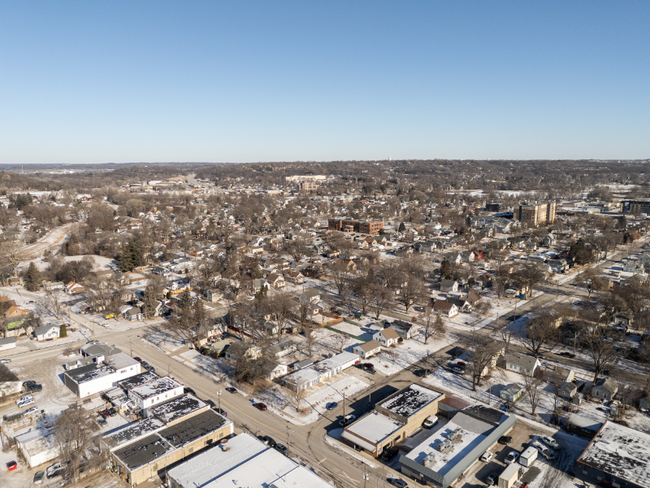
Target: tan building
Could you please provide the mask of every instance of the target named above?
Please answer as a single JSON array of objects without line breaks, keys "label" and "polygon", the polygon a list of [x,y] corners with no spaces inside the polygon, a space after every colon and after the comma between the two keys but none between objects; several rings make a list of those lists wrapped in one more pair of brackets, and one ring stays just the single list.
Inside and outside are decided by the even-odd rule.
[{"label": "tan building", "polygon": [[527,202],[519,205],[518,214],[517,213],[518,220],[530,227],[537,227],[543,225],[549,225],[555,223],[556,209],[556,204],[553,200],[545,203],[541,203],[537,202],[533,203]]},{"label": "tan building", "polygon": [[376,409],[345,428],[342,436],[346,441],[367,451],[374,456],[378,456],[385,450],[403,441],[412,433],[421,427],[423,422],[430,416],[438,413],[438,402],[444,398],[444,394],[417,384],[411,385],[395,393],[375,406]]}]

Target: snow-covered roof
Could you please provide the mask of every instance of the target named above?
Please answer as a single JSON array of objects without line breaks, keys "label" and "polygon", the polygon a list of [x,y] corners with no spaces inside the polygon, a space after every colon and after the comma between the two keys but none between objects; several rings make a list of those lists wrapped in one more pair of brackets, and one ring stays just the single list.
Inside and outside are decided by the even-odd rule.
[{"label": "snow-covered roof", "polygon": [[425,406],[443,396],[443,394],[434,390],[422,386],[417,384],[413,384],[405,389],[390,397],[379,406],[379,407],[398,415],[405,417],[409,417]]},{"label": "snow-covered roof", "polygon": [[373,444],[377,444],[405,425],[403,423],[375,411],[365,416],[345,429],[343,437],[354,443],[359,444],[356,436],[368,441]]},{"label": "snow-covered roof", "polygon": [[167,475],[181,488],[193,488],[197,486],[204,488],[217,488],[239,486],[251,488],[265,488],[271,486],[278,488],[300,487],[331,488],[331,485],[311,471],[273,449],[268,447],[250,435],[244,433],[228,440],[227,451],[218,446],[208,449],[176,467],[168,471]]},{"label": "snow-covered roof", "polygon": [[639,486],[650,486],[650,435],[619,424],[606,422],[592,442],[584,451],[577,461],[583,463]]},{"label": "snow-covered roof", "polygon": [[193,413],[206,408],[208,405],[199,399],[191,395],[187,394],[151,408],[151,414],[167,424]]},{"label": "snow-covered roof", "polygon": [[129,393],[135,395],[144,400],[145,399],[173,390],[182,386],[181,384],[170,377],[162,377],[136,387],[132,388]]}]

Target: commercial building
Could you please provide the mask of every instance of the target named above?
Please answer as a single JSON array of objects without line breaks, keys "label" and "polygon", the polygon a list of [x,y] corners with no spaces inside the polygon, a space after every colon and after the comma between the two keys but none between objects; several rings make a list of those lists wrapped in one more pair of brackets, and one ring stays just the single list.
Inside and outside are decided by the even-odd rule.
[{"label": "commercial building", "polygon": [[100,354],[93,354],[80,361],[66,365],[68,370],[63,373],[64,384],[80,398],[84,398],[115,387],[121,381],[141,373],[141,364],[129,356],[115,349],[117,352],[107,356]]},{"label": "commercial building", "polygon": [[390,396],[380,404],[377,404],[374,411],[362,417],[345,428],[342,437],[348,442],[369,452],[374,456],[378,456],[385,450],[406,439],[411,433],[420,428],[427,417],[438,413],[438,401],[444,398],[444,394],[417,384],[413,384]]},{"label": "commercial building", "polygon": [[556,211],[556,204],[553,200],[545,203],[533,202],[535,203],[526,202],[519,205],[517,213],[518,220],[529,227],[537,227],[541,225],[549,225],[555,223]]},{"label": "commercial building", "polygon": [[377,234],[384,228],[383,221],[362,221],[346,218],[335,218],[331,219],[328,219],[328,229],[333,230],[347,232],[355,232],[365,234]]},{"label": "commercial building", "polygon": [[169,377],[162,377],[134,387],[128,391],[128,395],[142,411],[146,411],[152,407],[159,404],[182,395],[184,391],[184,386],[175,380]]},{"label": "commercial building", "polygon": [[610,486],[614,488],[647,488],[650,484],[650,435],[625,426],[607,421],[601,428],[595,437],[579,457],[574,466],[575,476],[583,481],[598,486]]},{"label": "commercial building", "polygon": [[483,453],[494,445],[500,437],[513,428],[517,417],[486,406],[474,405],[457,412],[451,420],[406,455],[402,455],[399,460],[402,473],[412,477],[424,485],[446,488],[455,483],[479,458]]},{"label": "commercial building", "polygon": [[236,487],[259,488],[294,488],[298,487],[321,488],[332,488],[332,485],[318,476],[312,471],[264,444],[248,434],[242,433],[193,457],[185,462],[167,471],[170,488],[231,488]]},{"label": "commercial building", "polygon": [[623,200],[622,205],[623,213],[638,214],[644,213],[649,215],[650,211],[650,200]]},{"label": "commercial building", "polygon": [[158,418],[151,417],[132,423],[104,438],[103,442],[110,452],[110,462],[113,471],[131,486],[135,486],[146,481],[173,464],[184,459],[190,455],[214,444],[233,433],[233,423],[209,408],[171,425],[167,425]]}]

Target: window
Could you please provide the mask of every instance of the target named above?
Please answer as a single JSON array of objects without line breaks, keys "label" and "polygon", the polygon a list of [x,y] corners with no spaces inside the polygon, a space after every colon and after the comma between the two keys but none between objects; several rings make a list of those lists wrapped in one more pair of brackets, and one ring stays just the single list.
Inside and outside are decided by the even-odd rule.
[{"label": "window", "polygon": [[192,447],[188,449],[188,453],[192,453],[193,451],[193,447]]}]

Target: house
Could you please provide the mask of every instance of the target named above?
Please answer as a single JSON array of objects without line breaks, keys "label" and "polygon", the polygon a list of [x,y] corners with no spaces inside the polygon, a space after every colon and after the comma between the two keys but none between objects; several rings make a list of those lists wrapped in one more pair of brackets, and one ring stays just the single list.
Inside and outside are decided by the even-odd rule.
[{"label": "house", "polygon": [[389,324],[398,334],[401,337],[405,340],[411,339],[418,332],[418,328],[415,324],[399,320],[396,320]]},{"label": "house", "polygon": [[544,364],[544,368],[542,370],[543,376],[543,380],[558,387],[565,384],[573,381],[575,376],[575,372],[570,369],[550,364]]},{"label": "house", "polygon": [[512,352],[505,357],[505,369],[511,371],[530,376],[534,376],[536,371],[541,365],[540,361],[534,357],[530,355]]},{"label": "house", "polygon": [[544,237],[543,244],[543,246],[547,247],[551,247],[556,245],[557,243],[557,238],[554,234],[550,233]]},{"label": "house", "polygon": [[22,309],[14,305],[12,305],[5,311],[4,315],[6,318],[10,318],[19,317],[28,313],[30,311],[26,309]]},{"label": "house", "polygon": [[284,288],[286,284],[284,278],[282,274],[274,273],[272,273],[268,275],[267,280],[270,286],[276,289]]},{"label": "house", "polygon": [[390,347],[398,342],[399,336],[397,332],[391,327],[387,327],[377,332],[373,335],[373,339],[380,344],[385,347]]},{"label": "house", "polygon": [[583,383],[567,382],[563,384],[558,388],[558,395],[565,400],[570,401],[575,397]]},{"label": "house", "polygon": [[504,400],[509,402],[514,403],[524,394],[524,390],[519,384],[514,384],[509,387],[501,390],[500,393],[500,398]]},{"label": "house", "polygon": [[272,381],[277,378],[288,374],[288,368],[286,364],[279,363],[269,367],[269,371],[265,372],[264,376],[267,380]]},{"label": "house", "polygon": [[267,280],[263,279],[254,279],[253,282],[253,288],[254,292],[258,293],[264,289],[268,291],[271,287]]},{"label": "house", "polygon": [[443,279],[440,284],[440,290],[444,292],[458,292],[459,283],[455,280]]},{"label": "house", "polygon": [[143,319],[143,315],[142,310],[138,307],[132,307],[124,313],[125,320],[126,319],[130,321],[141,320]]},{"label": "house", "polygon": [[447,299],[448,302],[453,304],[457,307],[459,311],[463,313],[467,313],[471,312],[472,308],[472,306],[470,302],[463,298],[459,298],[449,297]]},{"label": "house", "polygon": [[84,290],[82,286],[73,281],[72,281],[65,285],[65,291],[70,294],[76,294],[83,293]]},{"label": "house", "polygon": [[206,290],[205,295],[207,301],[214,303],[223,298],[223,292],[215,288],[210,288]]},{"label": "house", "polygon": [[54,324],[34,328],[33,334],[37,341],[42,342],[40,341],[52,340],[60,337],[60,325],[52,325]]},{"label": "house", "polygon": [[615,381],[610,378],[600,378],[592,388],[591,393],[592,397],[598,398],[602,400],[611,401],[614,397],[618,391],[618,386]]},{"label": "house", "polygon": [[362,359],[366,359],[374,355],[379,353],[381,350],[381,345],[376,340],[372,340],[367,342],[359,344],[353,347],[353,352],[359,355]]},{"label": "house", "polygon": [[438,300],[434,300],[432,308],[435,312],[446,316],[450,318],[454,317],[459,314],[458,307],[454,304],[447,301]]},{"label": "house", "polygon": [[225,353],[225,357],[230,360],[236,361],[240,357],[244,355],[248,357],[253,360],[258,359],[261,355],[262,351],[259,347],[245,342],[239,341],[239,342],[232,343]]},{"label": "house", "polygon": [[291,283],[297,284],[301,284],[305,282],[305,278],[303,274],[298,270],[292,270],[288,272],[287,271],[285,278],[285,280]]},{"label": "house", "polygon": [[300,297],[300,301],[303,303],[307,303],[316,304],[320,302],[320,293],[317,289],[313,288],[304,292]]},{"label": "house", "polygon": [[63,290],[65,289],[65,285],[62,281],[57,281],[53,282],[45,281],[44,283],[43,281],[43,286],[44,290],[49,291],[56,291]]}]

